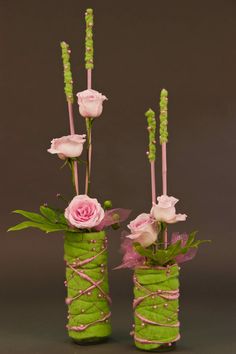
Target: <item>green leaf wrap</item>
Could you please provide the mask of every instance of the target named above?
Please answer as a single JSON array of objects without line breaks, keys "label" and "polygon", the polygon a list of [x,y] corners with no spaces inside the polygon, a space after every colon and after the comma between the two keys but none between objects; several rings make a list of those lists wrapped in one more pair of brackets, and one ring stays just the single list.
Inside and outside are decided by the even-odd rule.
[{"label": "green leaf wrap", "polygon": [[177,264],[165,267],[141,267],[136,269],[134,275],[134,318],[135,322],[133,335],[136,347],[145,350],[151,350],[166,349],[164,348],[170,346],[180,338],[179,331],[178,311],[179,283],[179,268]]},{"label": "green leaf wrap", "polygon": [[67,297],[66,302],[68,305],[68,327],[69,337],[78,342],[87,342],[98,341],[106,338],[111,334],[110,315],[110,302],[108,282],[107,261],[107,241],[105,231],[90,233],[67,233],[65,237],[64,246],[64,258],[66,262],[66,275]]}]

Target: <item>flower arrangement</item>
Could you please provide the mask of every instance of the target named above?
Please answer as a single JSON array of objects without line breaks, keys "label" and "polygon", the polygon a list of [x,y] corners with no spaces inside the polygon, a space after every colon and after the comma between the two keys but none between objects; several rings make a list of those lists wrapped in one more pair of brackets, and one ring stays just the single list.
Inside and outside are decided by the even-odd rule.
[{"label": "flower arrangement", "polygon": [[[105,229],[111,226],[115,229],[128,217],[130,211],[126,209],[112,209],[112,203],[108,200],[101,205],[96,198],[91,198],[91,170],[92,148],[92,128],[95,119],[101,116],[103,108],[103,102],[108,99],[99,92],[92,89],[92,71],[94,67],[93,54],[93,10],[88,8],[85,15],[86,27],[85,50],[85,67],[87,71],[87,90],[77,93],[79,111],[80,115],[85,118],[86,134],[76,134],[74,123],[73,103],[74,99],[72,74],[70,64],[70,50],[67,43],[61,41],[61,46],[64,71],[65,92],[68,108],[70,135],[51,140],[51,147],[47,150],[51,154],[56,154],[58,158],[64,161],[63,167],[68,166],[72,173],[72,178],[75,194],[70,202],[62,209],[44,205],[40,206],[40,213],[31,212],[23,210],[15,210],[14,212],[23,216],[26,220],[9,229],[9,231],[16,231],[28,228],[37,228],[47,233],[56,232],[61,232],[65,233],[64,244],[64,258],[66,262],[66,279],[65,284],[67,288],[68,322],[67,327],[70,337],[78,343],[100,341],[108,337],[111,333],[110,316],[110,301],[107,270],[107,239]],[[79,166],[86,165],[85,193],[80,195],[79,184]],[[81,158],[86,145],[86,161]],[[64,199],[60,193],[58,197]]]},{"label": "flower arrangement", "polygon": [[175,197],[167,195],[167,159],[166,144],[168,140],[167,119],[167,91],[163,88],[160,99],[160,143],[162,147],[162,182],[163,194],[156,198],[155,170],[156,148],[156,124],[155,113],[150,108],[146,113],[149,136],[149,150],[147,154],[150,162],[151,172],[152,207],[149,213],[142,213],[127,225],[131,233],[124,237],[121,247],[123,254],[123,262],[115,269],[128,268],[134,269],[134,304],[133,302],[135,325],[131,333],[134,337],[135,344],[139,349],[165,351],[174,348],[175,343],[180,337],[178,316],[179,306],[178,302],[179,294],[179,264],[191,260],[196,254],[199,244],[209,241],[196,239],[196,231],[186,234],[173,233],[169,241],[168,238],[167,229],[169,225],[186,220],[187,214],[178,214],[175,207],[178,201]]}]

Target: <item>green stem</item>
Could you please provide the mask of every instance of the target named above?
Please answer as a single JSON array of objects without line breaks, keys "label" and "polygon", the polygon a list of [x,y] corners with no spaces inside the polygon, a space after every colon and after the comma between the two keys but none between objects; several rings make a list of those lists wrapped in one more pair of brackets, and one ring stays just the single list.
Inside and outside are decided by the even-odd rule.
[{"label": "green stem", "polygon": [[158,237],[159,248],[161,249],[165,249],[165,233],[167,226],[165,223],[161,223],[161,227]]},{"label": "green stem", "polygon": [[153,250],[153,254],[156,254],[157,249],[157,245],[155,242],[152,246]]},{"label": "green stem", "polygon": [[75,164],[73,160],[69,159],[69,165],[71,169],[72,177],[72,184],[75,190],[75,191],[77,195],[77,191],[75,181]]}]

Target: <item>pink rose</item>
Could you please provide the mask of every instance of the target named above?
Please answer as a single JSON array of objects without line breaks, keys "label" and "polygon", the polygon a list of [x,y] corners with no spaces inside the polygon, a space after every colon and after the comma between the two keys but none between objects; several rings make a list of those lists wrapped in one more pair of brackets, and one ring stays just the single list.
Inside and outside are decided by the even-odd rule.
[{"label": "pink rose", "polygon": [[93,118],[98,117],[101,115],[103,108],[103,101],[108,99],[108,98],[97,91],[90,89],[77,93],[79,109],[81,116]]},{"label": "pink rose", "polygon": [[151,215],[155,220],[165,222],[169,224],[175,223],[179,221],[185,221],[187,216],[188,215],[182,214],[176,214],[175,204],[178,202],[178,199],[164,195],[161,196],[157,198],[158,202],[158,204],[154,204],[151,210]]},{"label": "pink rose", "polygon": [[100,224],[100,223],[104,217],[104,211],[97,199],[88,197],[87,195],[79,195],[74,197],[66,209],[64,214],[66,218],[71,225],[81,229],[92,228]]},{"label": "pink rose", "polygon": [[85,140],[86,135],[82,135],[74,134],[72,135],[64,136],[60,138],[56,138],[51,141],[51,148],[47,150],[49,153],[54,154],[58,154],[58,157],[62,159],[71,158],[77,157],[80,156],[83,150],[83,145],[86,140],[86,138]]},{"label": "pink rose", "polygon": [[147,247],[154,243],[156,241],[158,232],[157,225],[153,219],[151,218],[150,214],[142,213],[135,220],[131,221],[128,227],[132,233],[126,237],[136,242],[140,243],[143,247]]}]

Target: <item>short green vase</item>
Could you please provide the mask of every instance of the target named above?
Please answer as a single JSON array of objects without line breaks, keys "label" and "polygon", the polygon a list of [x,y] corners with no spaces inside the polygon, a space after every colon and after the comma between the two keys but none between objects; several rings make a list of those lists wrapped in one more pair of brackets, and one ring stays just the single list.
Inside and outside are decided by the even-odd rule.
[{"label": "short green vase", "polygon": [[177,264],[165,267],[140,267],[135,269],[134,274],[134,329],[132,333],[133,334],[136,347],[142,350],[160,352],[170,351],[174,349],[176,345],[176,341],[180,338],[179,329],[178,313],[179,309],[179,268]]}]

